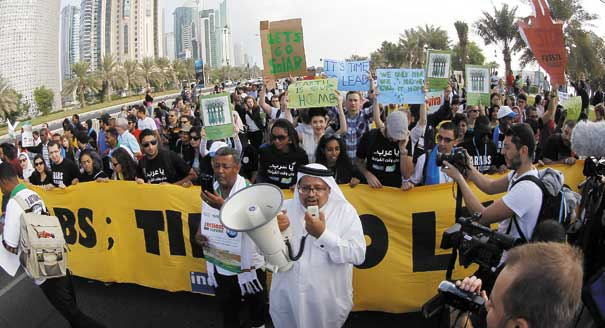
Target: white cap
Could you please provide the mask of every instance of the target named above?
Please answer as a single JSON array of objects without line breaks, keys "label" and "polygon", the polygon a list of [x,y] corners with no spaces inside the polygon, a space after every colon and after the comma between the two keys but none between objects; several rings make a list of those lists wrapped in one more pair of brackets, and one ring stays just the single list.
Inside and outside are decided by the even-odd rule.
[{"label": "white cap", "polygon": [[209,154],[212,158],[214,156],[216,152],[222,148],[227,147],[229,146],[224,142],[220,141],[216,141],[214,142],[213,142],[209,150]]},{"label": "white cap", "polygon": [[501,106],[497,114],[497,119],[501,119],[508,116],[512,118],[518,115],[517,114],[517,113],[512,110],[509,106]]}]

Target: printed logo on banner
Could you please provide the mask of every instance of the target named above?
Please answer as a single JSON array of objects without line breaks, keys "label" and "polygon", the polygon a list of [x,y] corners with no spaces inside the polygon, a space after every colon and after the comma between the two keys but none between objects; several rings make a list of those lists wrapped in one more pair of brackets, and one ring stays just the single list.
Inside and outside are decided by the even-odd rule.
[{"label": "printed logo on banner", "polygon": [[233,238],[237,237],[238,234],[237,231],[233,231],[233,230],[226,229],[226,233],[228,237]]},{"label": "printed logo on banner", "polygon": [[199,293],[209,295],[215,295],[214,287],[208,285],[208,277],[207,273],[197,272],[190,272],[191,291],[195,293]]}]

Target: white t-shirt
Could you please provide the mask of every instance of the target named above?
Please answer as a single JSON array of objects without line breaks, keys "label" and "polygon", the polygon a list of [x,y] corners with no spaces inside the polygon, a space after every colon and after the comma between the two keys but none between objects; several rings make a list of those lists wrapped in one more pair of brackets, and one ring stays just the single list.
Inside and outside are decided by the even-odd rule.
[{"label": "white t-shirt", "polygon": [[249,129],[249,132],[255,132],[260,130],[259,128],[251,117],[251,115],[247,113],[245,115],[246,126],[247,125]]},{"label": "white t-shirt", "polygon": [[[271,105],[271,118],[272,120],[283,119],[285,118],[285,112],[283,111],[280,112],[280,108],[272,107]],[[279,113],[279,118],[277,115],[278,111]]]},{"label": "white t-shirt", "polygon": [[146,119],[138,119],[138,126],[139,130],[149,129],[153,131],[157,131],[157,127],[154,120],[149,117],[144,118]]},{"label": "white t-shirt", "polygon": [[[522,181],[518,183],[511,189],[511,185],[520,178],[526,175],[533,175],[538,177],[538,170],[535,168],[520,176],[513,176],[513,171],[508,174],[509,183],[508,192],[502,199],[503,203],[514,212],[517,217],[517,221],[525,237],[529,239],[533,234],[542,204],[542,192],[539,186],[530,181]],[[520,236],[515,225],[510,218],[499,223],[498,231],[505,234],[512,223],[512,226],[509,234],[515,237],[519,238]]]},{"label": "white t-shirt", "polygon": [[[4,241],[10,246],[18,249],[20,237],[20,224],[21,216],[24,212],[24,211],[15,199],[11,197],[7,204],[6,208],[5,223],[3,237]],[[20,197],[25,200],[32,210],[33,213],[40,214],[46,211],[46,207],[43,201],[39,195],[30,189],[23,189],[15,194],[16,197]],[[46,280],[43,279],[34,281],[38,286]]]}]

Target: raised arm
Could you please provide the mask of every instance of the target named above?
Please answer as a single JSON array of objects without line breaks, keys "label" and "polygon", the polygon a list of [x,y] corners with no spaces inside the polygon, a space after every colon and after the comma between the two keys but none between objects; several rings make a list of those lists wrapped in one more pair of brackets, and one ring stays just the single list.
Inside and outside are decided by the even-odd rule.
[{"label": "raised arm", "polygon": [[378,92],[375,87],[374,80],[373,76],[371,72],[368,72],[368,77],[370,81],[370,89],[368,97],[372,102],[372,112],[374,123],[375,121],[376,128],[382,128],[384,127],[384,123],[381,119],[380,114],[381,116],[380,106],[378,100]]},{"label": "raised arm", "polygon": [[343,98],[339,91],[337,89],[335,92],[338,100],[338,107],[337,105],[338,113],[339,124],[340,128],[335,132],[340,135],[346,134],[347,130],[347,125],[346,118],[344,113],[343,104]]},{"label": "raised arm", "polygon": [[294,123],[294,122],[290,109],[288,105],[288,91],[285,91],[280,102],[280,106],[281,110],[284,114],[285,115],[285,119],[292,123]]},{"label": "raised arm", "polygon": [[263,86],[259,92],[258,97],[259,95],[259,105],[264,112],[270,117],[272,112],[272,107],[266,103],[266,95],[265,86]]}]

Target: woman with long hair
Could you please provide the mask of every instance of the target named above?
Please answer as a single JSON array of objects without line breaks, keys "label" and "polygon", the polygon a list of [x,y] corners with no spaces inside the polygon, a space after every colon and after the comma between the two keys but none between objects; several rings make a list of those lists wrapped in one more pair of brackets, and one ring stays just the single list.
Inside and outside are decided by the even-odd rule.
[{"label": "woman with long hair", "polygon": [[29,178],[29,182],[33,185],[40,186],[44,186],[48,188],[48,189],[52,188],[53,179],[52,174],[51,168],[47,167],[42,155],[38,153],[34,158],[33,162],[34,164],[34,170]]},{"label": "woman with long hair", "polygon": [[354,187],[362,181],[363,176],[354,165],[353,165],[346,152],[346,146],[344,140],[338,134],[325,134],[320,140],[317,147],[315,156],[316,160],[316,163],[324,165],[333,172],[333,176],[338,184],[344,184],[348,183],[351,187]]},{"label": "woman with long hair", "polygon": [[257,181],[271,183],[283,189],[289,188],[295,185],[299,166],[308,164],[308,158],[306,153],[299,145],[298,135],[292,124],[285,119],[278,119],[273,124],[270,135],[271,143],[265,146],[260,149],[259,166]]},{"label": "woman with long hair", "polygon": [[108,181],[107,175],[99,168],[95,168],[94,164],[94,160],[90,150],[86,149],[80,153],[79,162],[81,166],[81,171],[78,179],[80,183],[81,182],[92,182],[90,181],[104,182]]},{"label": "woman with long hair", "polygon": [[131,156],[125,149],[120,147],[112,153],[111,161],[113,168],[114,172],[112,178],[114,180],[136,181],[136,174],[137,164]]},{"label": "woman with long hair", "polygon": [[77,163],[76,158],[76,154],[75,150],[73,146],[72,140],[70,140],[70,137],[64,134],[61,138],[61,145],[65,152],[64,158],[70,159],[73,163]]},{"label": "woman with long hair", "polygon": [[92,119],[89,119],[85,121],[85,125],[84,125],[87,130],[88,143],[94,148],[96,149],[97,147],[97,134],[93,127],[93,123]]}]

